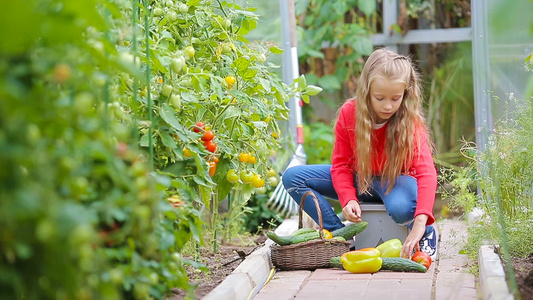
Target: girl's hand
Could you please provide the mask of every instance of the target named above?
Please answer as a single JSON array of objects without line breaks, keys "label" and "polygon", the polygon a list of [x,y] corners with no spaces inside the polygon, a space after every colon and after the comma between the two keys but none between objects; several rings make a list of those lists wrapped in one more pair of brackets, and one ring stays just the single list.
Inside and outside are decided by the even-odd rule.
[{"label": "girl's hand", "polygon": [[423,214],[416,216],[413,226],[404,243],[400,255],[400,257],[410,258],[412,254],[420,249],[419,242],[422,238],[425,233],[427,220],[428,216]]},{"label": "girl's hand", "polygon": [[361,216],[361,209],[359,203],[355,200],[350,200],[347,204],[342,210],[342,212],[347,221],[357,223],[362,221]]}]

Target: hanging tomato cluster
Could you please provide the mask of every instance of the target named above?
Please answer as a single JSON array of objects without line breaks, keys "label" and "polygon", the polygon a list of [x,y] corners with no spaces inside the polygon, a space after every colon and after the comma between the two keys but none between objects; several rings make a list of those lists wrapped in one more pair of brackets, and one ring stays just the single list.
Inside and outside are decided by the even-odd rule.
[{"label": "hanging tomato cluster", "polygon": [[[215,135],[209,126],[206,126],[201,120],[193,126],[192,131],[201,135],[198,141],[201,140],[206,151],[210,153],[205,156],[205,158],[208,164],[209,170],[209,174],[211,177],[215,174],[217,166],[219,159],[216,152],[218,147],[214,141]],[[192,153],[189,148],[184,148],[183,153],[185,157],[191,157]]]}]

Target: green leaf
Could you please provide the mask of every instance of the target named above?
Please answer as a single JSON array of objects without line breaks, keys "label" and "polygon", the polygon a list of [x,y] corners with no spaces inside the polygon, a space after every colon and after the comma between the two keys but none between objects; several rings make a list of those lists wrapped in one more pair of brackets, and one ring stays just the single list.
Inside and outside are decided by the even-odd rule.
[{"label": "green leaf", "polygon": [[196,11],[195,9],[195,14],[197,22],[200,27],[204,27],[206,23],[207,17],[207,15],[202,11],[198,9]]},{"label": "green leaf", "polygon": [[332,90],[337,90],[341,88],[341,84],[337,77],[333,75],[327,75],[320,78],[319,77],[318,84],[325,89]]},{"label": "green leaf", "polygon": [[313,85],[308,85],[305,92],[306,92],[306,94],[310,96],[314,96],[320,93],[323,89],[321,87]]},{"label": "green leaf", "polygon": [[165,132],[160,132],[160,136],[162,141],[165,146],[173,149],[178,147],[177,146],[175,140],[172,138],[168,132],[164,131]]},{"label": "green leaf", "polygon": [[160,109],[160,115],[165,122],[172,127],[176,129],[181,129],[181,125],[179,121],[176,116],[174,109],[169,105],[167,103],[163,103]]},{"label": "green leaf", "polygon": [[306,53],[311,57],[322,58],[320,59],[325,59],[325,57],[323,53],[319,51],[312,49],[306,49]]},{"label": "green leaf", "polygon": [[352,46],[354,49],[356,51],[362,55],[370,55],[372,52],[374,47],[370,39],[366,37],[358,37]]},{"label": "green leaf", "polygon": [[241,57],[239,58],[233,62],[232,66],[237,69],[237,72],[242,74],[243,73],[247,70],[250,64],[249,60],[248,60],[243,57]]},{"label": "green leaf", "polygon": [[250,80],[256,77],[258,71],[259,70],[250,68],[250,69],[247,70],[241,75],[243,79]]},{"label": "green leaf", "polygon": [[305,76],[302,74],[297,80],[299,90],[304,90],[307,86],[307,84]]},{"label": "green leaf", "polygon": [[160,250],[164,250],[169,249],[173,246],[174,246],[175,241],[175,237],[173,233],[172,232],[164,231],[161,233],[160,246],[159,244]]},{"label": "green leaf", "polygon": [[397,33],[401,34],[402,32],[402,30],[400,26],[396,23],[395,23],[391,25],[391,29]]},{"label": "green leaf", "polygon": [[189,0],[185,3],[189,6],[199,6],[201,4],[201,0]]},{"label": "green leaf", "polygon": [[[359,0],[358,2],[358,6],[361,11],[367,16],[371,16],[376,10],[376,2],[378,1],[372,0]],[[387,1],[389,0],[385,0]]]},{"label": "green leaf", "polygon": [[147,134],[142,136],[141,135],[140,142],[140,146],[143,147],[148,147],[149,145],[149,139]]},{"label": "green leaf", "polygon": [[269,50],[271,53],[278,54],[282,54],[284,50],[274,46],[272,47],[270,47]]},{"label": "green leaf", "polygon": [[303,101],[304,102],[307,104],[311,102],[310,101],[309,95],[305,94],[303,94],[302,93],[301,98]]}]

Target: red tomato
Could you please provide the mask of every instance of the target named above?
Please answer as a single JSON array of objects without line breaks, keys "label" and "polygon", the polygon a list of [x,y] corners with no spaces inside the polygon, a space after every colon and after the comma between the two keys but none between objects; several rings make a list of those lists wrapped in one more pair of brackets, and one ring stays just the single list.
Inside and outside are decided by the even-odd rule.
[{"label": "red tomato", "polygon": [[429,269],[432,262],[431,257],[427,253],[420,251],[416,252],[415,252],[411,258],[411,260],[423,265],[428,269]]},{"label": "red tomato", "polygon": [[203,131],[203,130],[205,126],[203,122],[199,121],[200,122],[197,122],[193,129],[193,131],[198,133],[202,131]]},{"label": "red tomato", "polygon": [[211,177],[215,174],[216,170],[216,166],[217,166],[216,162],[212,161],[210,161],[209,164],[209,174]]},{"label": "red tomato", "polygon": [[204,141],[204,145],[207,151],[214,153],[215,153],[215,152],[217,148],[216,144],[211,140],[207,141]]},{"label": "red tomato", "polygon": [[209,130],[205,131],[201,139],[204,141],[209,141],[213,140],[214,136],[215,136],[213,132]]}]

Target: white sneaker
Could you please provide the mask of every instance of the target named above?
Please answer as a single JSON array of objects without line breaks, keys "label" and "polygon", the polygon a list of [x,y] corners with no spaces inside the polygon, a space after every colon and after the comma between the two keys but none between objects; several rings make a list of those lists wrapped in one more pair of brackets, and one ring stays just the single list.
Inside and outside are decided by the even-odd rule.
[{"label": "white sneaker", "polygon": [[426,253],[431,257],[433,263],[437,258],[438,240],[438,238],[437,233],[434,227],[435,226],[431,226],[431,231],[424,236],[419,242],[420,250]]}]

